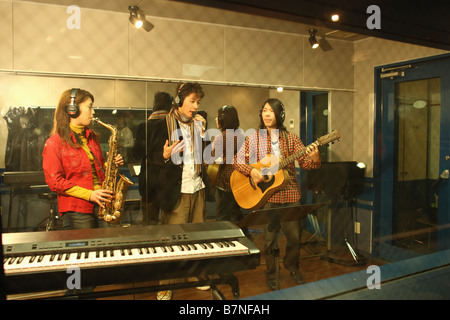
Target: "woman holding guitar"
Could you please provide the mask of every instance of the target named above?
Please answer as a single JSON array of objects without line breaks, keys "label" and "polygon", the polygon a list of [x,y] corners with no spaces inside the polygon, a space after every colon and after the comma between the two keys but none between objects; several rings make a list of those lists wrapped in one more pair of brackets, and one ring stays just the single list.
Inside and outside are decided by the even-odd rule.
[{"label": "woman holding guitar", "polygon": [[[235,170],[250,178],[253,184],[257,185],[266,179],[266,174],[255,168],[253,161],[259,162],[268,159],[272,161],[271,168],[278,167],[272,162],[275,160],[279,161],[286,158],[304,148],[303,144],[296,134],[288,132],[284,125],[285,113],[284,107],[281,101],[271,97],[263,103],[259,113],[260,123],[260,130],[249,136],[237,154],[233,165]],[[276,290],[276,259],[272,252],[277,247],[278,237],[278,232],[282,230],[287,240],[285,256],[283,260],[285,268],[290,271],[291,277],[298,283],[303,283],[303,277],[299,269],[300,250],[303,222],[296,221],[280,222],[278,215],[273,214],[271,223],[264,227],[264,243],[266,267],[266,281],[268,288]],[[301,194],[294,162],[284,168],[286,180],[275,192],[270,195],[262,208],[267,209],[300,204]],[[301,168],[308,169],[320,168],[321,161],[317,145],[311,145],[303,155],[296,159]]]}]

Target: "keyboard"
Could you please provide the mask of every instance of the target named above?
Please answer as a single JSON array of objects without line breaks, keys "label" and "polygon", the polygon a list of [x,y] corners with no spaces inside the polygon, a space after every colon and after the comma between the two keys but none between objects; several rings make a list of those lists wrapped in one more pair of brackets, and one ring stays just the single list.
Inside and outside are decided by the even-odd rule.
[{"label": "keyboard", "polygon": [[64,289],[72,268],[79,268],[83,286],[91,286],[188,277],[199,277],[256,268],[259,264],[260,256],[259,250],[243,233],[240,228],[229,222],[221,221],[175,225],[140,226],[42,232],[7,233],[3,234],[4,267],[7,293],[17,293]]}]

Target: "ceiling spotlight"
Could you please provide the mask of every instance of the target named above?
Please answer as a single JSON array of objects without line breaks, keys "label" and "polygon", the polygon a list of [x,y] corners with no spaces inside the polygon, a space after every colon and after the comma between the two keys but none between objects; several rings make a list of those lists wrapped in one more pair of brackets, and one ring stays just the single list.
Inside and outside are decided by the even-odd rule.
[{"label": "ceiling spotlight", "polygon": [[319,47],[319,43],[316,38],[315,35],[317,31],[317,30],[314,29],[310,29],[309,31],[310,35],[309,40],[310,43],[312,48],[315,49]]},{"label": "ceiling spotlight", "polygon": [[332,13],[331,19],[334,23],[335,22],[339,21],[340,17],[339,14],[335,14],[337,13],[333,14]]},{"label": "ceiling spotlight", "polygon": [[366,164],[362,162],[358,162],[356,166],[361,169],[362,169],[366,168]]},{"label": "ceiling spotlight", "polygon": [[130,11],[130,15],[129,20],[137,29],[141,28],[148,32],[153,29],[154,25],[145,19],[145,15],[142,10],[140,10],[138,6],[129,6],[128,9]]}]

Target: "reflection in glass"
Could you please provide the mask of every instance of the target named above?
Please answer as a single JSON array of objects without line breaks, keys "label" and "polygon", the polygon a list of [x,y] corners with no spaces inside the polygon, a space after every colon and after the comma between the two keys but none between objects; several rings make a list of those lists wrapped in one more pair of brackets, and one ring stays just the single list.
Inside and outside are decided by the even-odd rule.
[{"label": "reflection in glass", "polygon": [[414,231],[437,225],[438,196],[433,184],[439,176],[440,132],[440,115],[441,111],[440,98],[440,78],[433,78],[421,80],[402,82],[397,83],[395,92],[396,102],[396,133],[398,144],[397,160],[398,168],[396,183],[394,190],[393,232],[398,234],[412,232],[406,237],[399,237],[394,243],[398,246],[423,253],[428,253],[436,250],[436,242],[432,233],[414,233]]}]

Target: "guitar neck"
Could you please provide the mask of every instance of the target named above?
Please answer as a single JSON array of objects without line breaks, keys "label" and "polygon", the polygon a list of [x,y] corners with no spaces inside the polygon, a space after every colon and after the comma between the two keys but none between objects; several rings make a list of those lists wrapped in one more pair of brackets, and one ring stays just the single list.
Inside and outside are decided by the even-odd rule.
[{"label": "guitar neck", "polygon": [[337,130],[333,130],[332,132],[319,138],[308,146],[302,148],[293,154],[283,159],[278,163],[275,165],[271,167],[271,171],[274,172],[284,168],[292,162],[306,154],[309,147],[314,145],[318,147],[319,146],[323,146],[327,145],[331,142],[340,138],[340,134]]},{"label": "guitar neck", "polygon": [[279,169],[282,169],[302,156],[307,153],[307,148],[314,145],[319,146],[317,140],[306,147],[302,148],[298,151],[284,159],[280,161],[279,165]]}]

